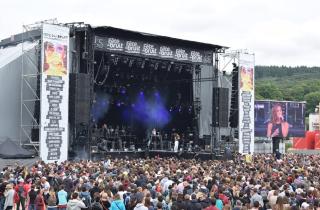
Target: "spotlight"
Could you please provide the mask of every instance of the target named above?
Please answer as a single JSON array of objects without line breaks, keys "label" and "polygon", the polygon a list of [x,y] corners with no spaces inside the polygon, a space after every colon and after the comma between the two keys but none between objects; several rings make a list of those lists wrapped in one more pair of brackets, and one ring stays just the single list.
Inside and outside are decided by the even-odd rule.
[{"label": "spotlight", "polygon": [[126,88],[125,87],[121,87],[120,92],[120,93],[124,95],[126,92]]}]

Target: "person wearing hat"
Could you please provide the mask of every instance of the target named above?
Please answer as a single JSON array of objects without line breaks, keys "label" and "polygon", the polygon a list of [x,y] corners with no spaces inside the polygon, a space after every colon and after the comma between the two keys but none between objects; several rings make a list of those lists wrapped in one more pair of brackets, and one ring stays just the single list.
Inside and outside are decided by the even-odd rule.
[{"label": "person wearing hat", "polygon": [[13,188],[13,184],[7,184],[6,187],[4,194],[5,198],[4,210],[9,210],[13,209],[14,203],[14,194],[15,192]]}]

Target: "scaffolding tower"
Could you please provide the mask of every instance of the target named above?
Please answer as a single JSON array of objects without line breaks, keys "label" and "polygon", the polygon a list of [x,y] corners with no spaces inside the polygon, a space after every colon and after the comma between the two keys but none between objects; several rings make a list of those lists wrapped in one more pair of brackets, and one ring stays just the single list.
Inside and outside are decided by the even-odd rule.
[{"label": "scaffolding tower", "polygon": [[[21,40],[22,55],[21,60],[21,90],[20,95],[21,99],[20,114],[20,145],[27,146],[32,146],[38,153],[40,126],[40,95],[41,73],[41,36],[42,26],[44,23],[53,24],[57,24],[57,19],[49,19],[51,20],[46,20],[27,25],[23,25],[23,28]],[[34,50],[29,50],[24,47],[27,41],[31,42],[36,43]],[[32,33],[37,30],[40,33]]]}]

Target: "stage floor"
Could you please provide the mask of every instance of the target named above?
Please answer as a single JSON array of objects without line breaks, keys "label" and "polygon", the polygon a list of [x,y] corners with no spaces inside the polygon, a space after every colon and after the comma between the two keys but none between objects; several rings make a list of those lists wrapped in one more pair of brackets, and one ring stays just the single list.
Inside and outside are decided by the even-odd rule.
[{"label": "stage floor", "polygon": [[179,152],[160,150],[145,150],[147,151],[142,150],[140,151],[109,151],[93,153],[91,155],[91,159],[94,160],[104,159],[109,156],[113,158],[142,158],[169,157],[175,157],[183,159],[197,159],[206,160],[215,159],[219,159],[219,157],[217,157],[213,154],[209,152],[183,152],[179,151]]}]

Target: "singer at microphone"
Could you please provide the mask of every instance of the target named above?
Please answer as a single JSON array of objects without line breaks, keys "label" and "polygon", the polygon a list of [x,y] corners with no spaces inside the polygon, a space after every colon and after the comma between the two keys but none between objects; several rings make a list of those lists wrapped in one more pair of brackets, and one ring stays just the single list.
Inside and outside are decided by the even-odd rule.
[{"label": "singer at microphone", "polygon": [[276,137],[282,138],[283,137],[287,137],[289,132],[289,123],[284,120],[283,113],[281,105],[277,103],[277,104],[274,105],[272,109],[272,114],[271,119],[268,123],[267,128],[267,137],[271,138]]}]

